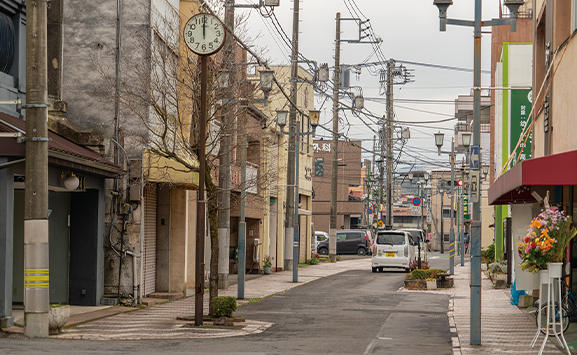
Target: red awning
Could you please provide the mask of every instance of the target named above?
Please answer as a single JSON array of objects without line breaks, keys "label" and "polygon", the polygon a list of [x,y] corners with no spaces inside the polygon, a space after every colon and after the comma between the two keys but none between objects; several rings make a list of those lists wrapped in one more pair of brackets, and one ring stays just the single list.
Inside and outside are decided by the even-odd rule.
[{"label": "red awning", "polygon": [[488,191],[488,200],[490,205],[497,205],[536,202],[535,198],[531,194],[532,190],[531,186],[550,186],[577,185],[577,150],[567,152],[530,159],[520,162],[511,169],[497,179],[491,186]]}]

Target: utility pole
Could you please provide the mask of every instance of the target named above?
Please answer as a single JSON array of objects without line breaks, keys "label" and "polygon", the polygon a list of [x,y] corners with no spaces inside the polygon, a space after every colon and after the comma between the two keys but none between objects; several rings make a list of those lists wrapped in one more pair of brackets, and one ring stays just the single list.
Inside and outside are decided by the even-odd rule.
[{"label": "utility pole", "polygon": [[[218,269],[218,289],[228,289],[230,234],[230,204],[231,178],[230,174],[231,164],[231,134],[232,110],[223,114],[223,128],[220,144],[219,184],[220,190],[218,196],[219,211],[218,212],[219,258]],[[234,8],[235,0],[227,0],[227,4],[225,7],[225,25],[231,32],[231,36],[226,36],[225,43],[223,63],[227,71],[231,74],[229,77],[231,81],[234,81],[233,69],[234,55]],[[225,96],[228,102],[232,102],[233,96],[234,85],[229,85]]]},{"label": "utility pole", "polygon": [[[292,105],[289,112],[289,141],[288,152],[287,175],[287,188],[286,201],[287,207],[286,216],[287,226],[285,229],[284,270],[293,270],[293,261],[299,256],[294,254],[294,243],[297,243],[297,251],[298,249],[298,220],[294,217],[298,210],[298,205],[294,204],[298,197],[296,194],[297,190],[296,181],[296,158],[299,153],[296,134],[296,123],[297,107]],[[297,101],[298,60],[299,6],[299,0],[293,0],[293,27],[292,40],[291,73],[290,100],[296,105]],[[297,227],[295,232],[295,226]]]},{"label": "utility pole", "polygon": [[338,132],[339,110],[340,69],[340,35],[341,31],[340,28],[341,16],[340,12],[337,12],[336,17],[336,30],[335,53],[335,67],[333,87],[333,130],[332,151],[331,174],[331,188],[330,211],[329,242],[329,254],[331,262],[336,262],[336,243],[337,221],[337,201],[338,167]]},{"label": "utility pole", "polygon": [[393,113],[393,71],[395,67],[395,60],[389,59],[387,67],[387,95],[386,99],[387,111],[386,143],[387,151],[386,155],[387,181],[387,220],[386,225],[389,229],[393,229],[392,193],[393,183]]},{"label": "utility pole", "polygon": [[455,151],[454,148],[454,138],[451,144],[451,153],[450,157],[451,161],[451,209],[450,207],[451,214],[450,237],[450,247],[449,251],[450,257],[450,267],[449,272],[450,270],[451,275],[454,275],[454,265],[455,245],[454,222],[455,213],[454,204],[455,187],[454,172]]},{"label": "utility pole", "polygon": [[[372,161],[371,170],[372,173],[370,177],[371,178],[371,182],[374,182],[373,177],[373,175],[375,171],[375,167],[376,147],[376,137],[374,134],[373,139]],[[373,222],[375,214],[378,218],[378,211],[376,206],[377,206],[374,202],[374,197],[372,193],[374,188],[374,184],[370,184],[369,197],[369,201],[373,201]],[[367,229],[371,228],[372,231],[372,224],[371,227],[367,226]]]},{"label": "utility pole", "polygon": [[380,216],[381,221],[384,219],[382,214],[381,207],[384,201],[384,179],[385,171],[384,173],[385,151],[385,144],[386,140],[385,135],[386,115],[383,119],[383,127],[379,131],[380,152],[379,173],[379,188],[378,205]]},{"label": "utility pole", "polygon": [[27,8],[26,45],[26,101],[27,115],[26,120],[25,205],[24,238],[24,335],[34,338],[48,338],[49,287],[49,234],[48,211],[48,131],[47,126],[48,116],[47,93],[47,1],[30,1]]}]

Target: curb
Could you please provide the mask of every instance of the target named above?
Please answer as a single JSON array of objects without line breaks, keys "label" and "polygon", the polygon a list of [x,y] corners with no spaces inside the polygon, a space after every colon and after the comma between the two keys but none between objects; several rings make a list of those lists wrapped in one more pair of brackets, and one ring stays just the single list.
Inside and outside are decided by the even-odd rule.
[{"label": "curb", "polygon": [[450,295],[448,310],[447,314],[449,321],[450,330],[452,343],[452,355],[461,355],[462,353],[461,351],[460,340],[458,336],[457,328],[455,323],[454,314],[454,292],[451,292],[451,297]]}]

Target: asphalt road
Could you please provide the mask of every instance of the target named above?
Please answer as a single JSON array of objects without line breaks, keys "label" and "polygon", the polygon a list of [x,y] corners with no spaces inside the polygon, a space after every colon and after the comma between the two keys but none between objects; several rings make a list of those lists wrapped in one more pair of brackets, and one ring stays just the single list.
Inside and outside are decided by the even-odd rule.
[{"label": "asphalt road", "polygon": [[[233,338],[128,342],[124,341],[86,341],[25,339],[21,337],[0,338],[0,354],[114,354],[151,353],[160,354],[293,354],[451,354],[451,343],[447,313],[448,295],[415,292],[399,292],[404,274],[401,270],[375,273],[368,269],[351,271],[324,278],[273,296],[240,307],[234,315],[275,323],[272,327],[260,334]],[[433,259],[431,263],[434,268],[448,263],[448,259]]]}]

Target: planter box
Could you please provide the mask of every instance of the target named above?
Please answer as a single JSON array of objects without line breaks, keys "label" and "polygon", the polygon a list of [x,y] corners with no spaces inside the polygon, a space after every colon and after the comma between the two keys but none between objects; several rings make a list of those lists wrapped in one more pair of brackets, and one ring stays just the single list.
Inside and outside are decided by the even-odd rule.
[{"label": "planter box", "polygon": [[405,283],[405,287],[410,290],[426,290],[427,288],[427,283],[425,279],[407,279],[403,282]]},{"label": "planter box", "polygon": [[437,281],[435,280],[431,281],[426,281],[427,289],[430,290],[436,290],[437,288]]},{"label": "planter box", "polygon": [[443,278],[445,279],[441,279],[437,280],[437,288],[451,288],[454,286],[454,282],[452,278]]}]

